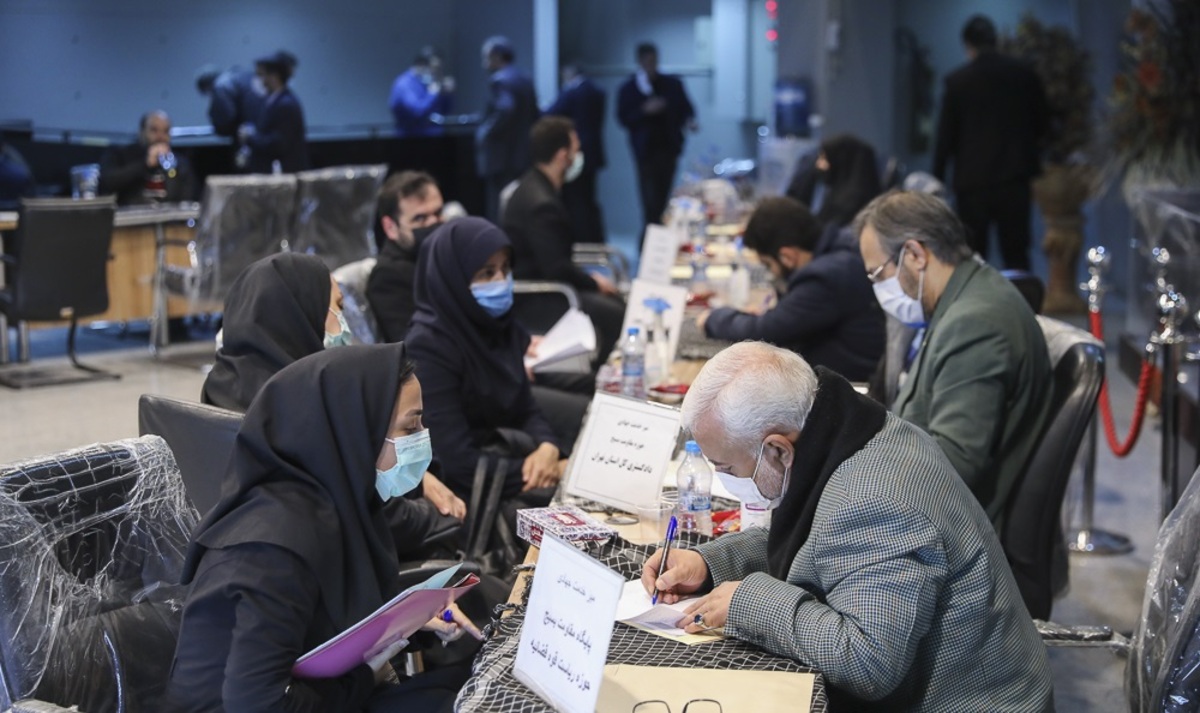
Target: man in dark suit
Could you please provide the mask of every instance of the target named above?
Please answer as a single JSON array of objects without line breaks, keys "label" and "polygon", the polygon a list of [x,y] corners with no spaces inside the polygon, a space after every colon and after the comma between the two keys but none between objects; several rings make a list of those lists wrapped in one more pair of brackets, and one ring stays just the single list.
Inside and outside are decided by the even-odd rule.
[{"label": "man in dark suit", "polygon": [[562,68],[563,88],[555,103],[547,109],[547,114],[564,116],[573,122],[586,160],[581,174],[562,188],[562,198],[570,213],[575,237],[581,242],[604,243],[606,237],[601,209],[596,199],[596,183],[599,170],[607,166],[603,140],[606,94],[575,65],[569,64]]},{"label": "man in dark suit", "polygon": [[695,111],[679,78],[658,73],[658,53],[654,44],[644,43],[638,46],[636,54],[640,69],[620,87],[618,95],[618,120],[628,131],[638,173],[638,179],[645,225],[661,222],[667,204],[684,141],[684,127],[696,132]]},{"label": "man in dark suit", "polygon": [[489,85],[490,95],[480,124],[476,131],[476,155],[478,173],[485,181],[487,217],[496,221],[499,216],[499,195],[504,186],[517,178],[530,163],[529,132],[539,113],[535,89],[530,78],[513,65],[515,54],[511,43],[506,37],[496,36],[485,41],[482,48],[483,65],[490,75]]},{"label": "man in dark suit", "polygon": [[952,163],[957,212],[967,228],[972,249],[986,256],[990,226],[996,224],[1001,255],[1007,269],[1029,269],[1029,250],[1031,239],[1031,179],[1040,172],[1039,146],[1048,126],[1047,101],[1036,72],[1018,60],[998,54],[996,29],[988,18],[978,15],[971,18],[961,33],[969,63],[946,77],[933,166],[936,178],[945,181],[948,163]]},{"label": "man in dark suit", "polygon": [[291,173],[309,168],[305,121],[301,104],[288,87],[289,80],[293,75],[298,60],[291,54],[283,50],[256,60],[256,75],[266,89],[267,97],[264,106],[253,127],[243,126],[239,131],[239,137],[248,154],[244,153],[246,171],[253,173],[273,173],[277,161],[280,172]]},{"label": "man in dark suit", "polygon": [[98,190],[102,194],[115,194],[119,205],[142,204],[166,201],[175,202],[193,199],[194,180],[188,163],[185,158],[174,153],[170,145],[170,119],[164,111],[151,111],[141,117],[137,143],[111,148],[102,156]]},{"label": "man in dark suit", "polygon": [[264,89],[258,84],[254,71],[235,66],[222,71],[212,65],[206,65],[198,71],[196,82],[197,91],[209,99],[208,117],[216,135],[235,138],[239,129],[243,124],[254,124],[262,110],[266,97]]},{"label": "man in dark suit", "polygon": [[444,199],[436,182],[428,173],[417,171],[404,171],[387,178],[380,190],[377,201],[376,232],[386,237],[366,286],[366,297],[386,342],[397,342],[403,340],[416,309],[414,292],[415,274],[419,237],[424,237],[436,226],[443,222]]},{"label": "man in dark suit", "polygon": [[575,242],[567,209],[560,197],[561,188],[581,173],[580,141],[571,121],[563,117],[547,116],[536,122],[531,132],[531,147],[534,165],[524,175],[508,202],[501,220],[502,227],[513,243],[513,277],[522,280],[548,280],[570,284],[579,294],[581,308],[591,319],[596,330],[599,360],[606,359],[620,334],[625,306],[612,282],[603,276],[587,273],[572,262],[572,247]]}]

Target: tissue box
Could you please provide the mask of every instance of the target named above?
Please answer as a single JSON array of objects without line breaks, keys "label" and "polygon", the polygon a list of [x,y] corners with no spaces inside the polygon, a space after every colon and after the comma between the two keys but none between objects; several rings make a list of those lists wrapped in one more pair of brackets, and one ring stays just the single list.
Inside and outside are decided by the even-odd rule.
[{"label": "tissue box", "polygon": [[543,533],[549,533],[566,541],[571,542],[608,539],[617,535],[616,530],[595,520],[579,508],[574,506],[557,506],[541,508],[522,509],[517,511],[517,535],[534,546],[540,546]]}]

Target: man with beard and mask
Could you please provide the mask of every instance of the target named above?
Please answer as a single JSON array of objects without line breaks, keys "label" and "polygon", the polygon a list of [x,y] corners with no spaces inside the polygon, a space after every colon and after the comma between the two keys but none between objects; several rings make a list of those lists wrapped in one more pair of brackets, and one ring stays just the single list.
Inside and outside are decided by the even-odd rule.
[{"label": "man with beard and mask", "polygon": [[144,204],[166,201],[175,202],[194,199],[194,179],[187,158],[173,153],[170,143],[171,122],[167,114],[160,110],[146,113],[140,118],[138,141],[132,144],[109,148],[101,159],[98,191],[102,194],[115,194],[118,205]]},{"label": "man with beard and mask", "polygon": [[692,633],[715,630],[818,668],[831,686],[830,700],[840,710],[1052,711],[1052,686],[1047,657],[988,518],[929,436],[856,391],[845,380],[820,366],[815,370],[791,351],[751,341],[726,348],[705,365],[682,402],[682,423],[712,462],[723,485],[742,501],[774,508],[769,529],[754,528],[687,549],[672,550],[666,570],[659,575],[661,549],[647,561],[641,583],[668,604],[697,593],[677,625]]},{"label": "man with beard and mask", "polygon": [[453,77],[442,77],[442,59],[432,47],[424,47],[415,59],[411,67],[396,78],[393,84],[389,100],[389,106],[394,118],[397,136],[436,136],[442,134],[442,127],[432,121],[434,114],[446,114],[450,109],[455,86]]},{"label": "man with beard and mask", "polygon": [[1048,415],[1053,378],[1044,336],[1027,302],[1010,282],[972,253],[964,226],[945,202],[927,193],[893,192],[871,201],[854,223],[867,273],[883,309],[902,323],[919,330],[907,357],[892,412],[929,432],[981,504],[998,531],[1003,531],[1005,504],[1039,442]]},{"label": "man with beard and mask", "polygon": [[591,319],[596,329],[599,358],[605,360],[618,339],[623,322],[625,305],[612,281],[601,275],[586,272],[572,262],[573,247],[578,238],[573,232],[571,218],[561,196],[562,187],[579,176],[587,160],[580,147],[580,142],[572,120],[559,116],[546,116],[536,122],[530,132],[530,146],[534,165],[523,175],[502,211],[501,225],[513,244],[513,268],[515,280],[545,280],[568,283],[579,293],[580,307]]},{"label": "man with beard and mask", "polygon": [[426,172],[404,171],[387,178],[377,197],[376,234],[386,237],[366,286],[366,296],[386,342],[403,341],[416,308],[414,290],[417,253],[422,239],[443,222],[443,196],[434,178]]},{"label": "man with beard and mask", "polygon": [[884,350],[885,336],[884,316],[873,296],[853,234],[848,231],[824,230],[807,208],[791,197],[773,197],[764,199],[753,212],[744,234],[745,246],[754,250],[776,278],[786,280],[786,290],[775,307],[762,313],[723,307],[697,316],[697,324],[711,338],[730,341],[761,340],[795,351],[815,366],[825,366],[854,381],[865,381],[871,374]]}]

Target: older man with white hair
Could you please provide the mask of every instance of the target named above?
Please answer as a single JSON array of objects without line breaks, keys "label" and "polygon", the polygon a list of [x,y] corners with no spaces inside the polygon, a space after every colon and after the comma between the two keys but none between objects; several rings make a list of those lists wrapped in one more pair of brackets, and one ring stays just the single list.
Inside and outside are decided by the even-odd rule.
[{"label": "older man with white hair", "polygon": [[743,500],[774,507],[769,531],[759,528],[725,536],[691,550],[672,550],[666,570],[657,578],[661,550],[648,560],[641,580],[648,590],[658,589],[668,604],[692,593],[707,593],[689,606],[681,623],[690,632],[715,629],[818,668],[851,710],[1051,711],[1052,691],[1047,659],[988,518],[931,437],[859,394],[841,376],[823,368],[813,369],[795,353],[762,343],[744,341],[721,352],[702,369],[682,404],[683,422],[716,468],[723,485]]}]

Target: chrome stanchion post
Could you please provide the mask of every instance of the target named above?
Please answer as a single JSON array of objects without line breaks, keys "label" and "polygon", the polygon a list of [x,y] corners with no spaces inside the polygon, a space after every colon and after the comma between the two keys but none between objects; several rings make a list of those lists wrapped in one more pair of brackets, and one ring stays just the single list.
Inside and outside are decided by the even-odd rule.
[{"label": "chrome stanchion post", "polygon": [[1181,483],[1178,478],[1179,456],[1178,430],[1180,426],[1178,402],[1179,398],[1179,370],[1187,340],[1178,329],[1188,314],[1187,300],[1168,284],[1160,281],[1161,293],[1157,302],[1160,330],[1150,338],[1161,354],[1161,392],[1160,401],[1161,429],[1161,479],[1162,487],[1161,518],[1165,519],[1178,501],[1185,483]]},{"label": "chrome stanchion post", "polygon": [[[1067,538],[1068,549],[1073,552],[1101,555],[1114,555],[1130,553],[1134,548],[1128,537],[1094,528],[1095,475],[1097,448],[1098,412],[1094,417],[1085,436],[1082,491],[1082,525]],[[1089,250],[1087,257],[1089,277],[1088,281],[1080,286],[1088,295],[1089,311],[1099,314],[1104,292],[1103,275],[1108,269],[1110,258],[1102,245]]]}]

